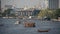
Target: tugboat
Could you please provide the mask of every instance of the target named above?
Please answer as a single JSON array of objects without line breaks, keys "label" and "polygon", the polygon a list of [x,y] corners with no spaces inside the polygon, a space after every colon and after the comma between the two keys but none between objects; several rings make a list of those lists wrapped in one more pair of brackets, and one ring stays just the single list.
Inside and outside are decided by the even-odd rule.
[{"label": "tugboat", "polygon": [[15,25],[16,24],[20,24],[20,21],[16,21]]}]

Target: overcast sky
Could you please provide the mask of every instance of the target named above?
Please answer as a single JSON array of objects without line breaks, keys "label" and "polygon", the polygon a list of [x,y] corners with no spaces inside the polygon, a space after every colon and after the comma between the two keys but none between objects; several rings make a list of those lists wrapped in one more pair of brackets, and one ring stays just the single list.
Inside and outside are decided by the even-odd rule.
[{"label": "overcast sky", "polygon": [[6,5],[13,5],[18,8],[20,8],[25,6],[32,7],[39,4],[39,2],[44,1],[42,0],[1,0],[2,7],[4,7]]}]

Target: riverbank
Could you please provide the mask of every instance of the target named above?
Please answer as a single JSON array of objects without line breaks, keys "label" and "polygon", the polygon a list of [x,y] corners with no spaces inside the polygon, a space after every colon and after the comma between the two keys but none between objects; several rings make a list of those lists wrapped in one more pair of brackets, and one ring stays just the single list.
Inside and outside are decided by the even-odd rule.
[{"label": "riverbank", "polygon": [[1,17],[4,18],[17,18],[15,17]]},{"label": "riverbank", "polygon": [[32,18],[26,17],[28,18],[24,18],[12,17],[0,17],[0,18],[7,19],[18,19],[29,20],[36,20],[47,21],[60,21],[60,19],[53,19],[47,20],[46,18],[46,20],[39,18]]}]

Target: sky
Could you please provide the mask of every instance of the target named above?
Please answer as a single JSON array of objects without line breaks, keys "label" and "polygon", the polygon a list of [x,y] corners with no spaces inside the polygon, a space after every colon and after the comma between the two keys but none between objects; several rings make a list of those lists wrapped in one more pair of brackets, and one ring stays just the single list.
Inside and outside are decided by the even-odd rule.
[{"label": "sky", "polygon": [[6,5],[12,5],[18,8],[20,8],[26,6],[32,7],[33,6],[38,5],[40,1],[43,1],[41,0],[1,0],[1,4],[3,8],[5,4]]},{"label": "sky", "polygon": [[[47,7],[49,5],[44,2],[46,0],[1,0],[1,8],[4,8],[5,5],[12,5],[16,7],[17,8],[24,8],[25,6],[32,7],[38,5],[39,5],[44,8],[45,7]],[[51,5],[55,5],[51,7],[54,7],[56,4],[56,2]],[[59,4],[60,2],[60,0],[59,0]],[[60,8],[60,3],[59,6]],[[52,3],[51,1],[50,3]],[[56,1],[58,0],[55,0]],[[54,0],[53,0],[53,1],[54,1]]]}]

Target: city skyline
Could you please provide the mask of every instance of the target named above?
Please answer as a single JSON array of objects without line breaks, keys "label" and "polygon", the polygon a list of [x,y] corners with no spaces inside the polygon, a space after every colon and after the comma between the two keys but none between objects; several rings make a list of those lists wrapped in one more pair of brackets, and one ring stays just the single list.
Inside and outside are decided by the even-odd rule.
[{"label": "city skyline", "polygon": [[[3,11],[6,7],[5,6],[11,7],[10,8],[12,7],[13,8],[29,8],[27,9],[31,8],[42,9],[50,8],[51,9],[56,9],[60,8],[60,0],[1,0],[1,8]],[[9,6],[9,5],[10,5],[11,6]]]},{"label": "city skyline", "polygon": [[[21,8],[26,7],[24,6],[31,7],[38,6],[39,4],[39,6],[43,7],[43,3],[45,7],[45,4],[47,3],[43,2],[46,0],[1,0],[1,5],[2,9],[5,5],[11,5],[17,8]],[[40,5],[40,4],[41,4],[42,5]]]}]

